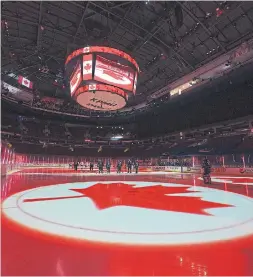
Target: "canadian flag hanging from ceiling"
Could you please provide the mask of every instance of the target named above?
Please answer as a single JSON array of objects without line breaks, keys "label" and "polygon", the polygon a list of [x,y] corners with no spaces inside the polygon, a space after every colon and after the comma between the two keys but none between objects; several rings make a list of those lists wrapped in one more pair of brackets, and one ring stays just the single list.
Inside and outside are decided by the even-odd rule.
[{"label": "canadian flag hanging from ceiling", "polygon": [[84,55],[83,58],[83,80],[91,80],[92,78],[92,54],[87,54],[89,55]]},{"label": "canadian flag hanging from ceiling", "polygon": [[20,75],[19,75],[18,79],[18,83],[30,89],[34,88],[33,87],[33,83],[29,80]]}]

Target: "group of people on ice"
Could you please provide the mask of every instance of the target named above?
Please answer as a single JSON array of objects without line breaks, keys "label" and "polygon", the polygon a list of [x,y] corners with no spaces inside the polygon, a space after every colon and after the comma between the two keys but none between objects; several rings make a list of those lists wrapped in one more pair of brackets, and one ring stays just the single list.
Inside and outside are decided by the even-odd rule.
[{"label": "group of people on ice", "polygon": [[[105,163],[101,160],[99,160],[97,164],[98,169],[98,173],[104,173],[104,166],[105,166],[107,174],[111,172],[111,164],[110,160],[107,160]],[[139,164],[137,160],[132,161],[132,160],[129,159],[126,164],[127,169],[127,173],[132,173],[133,170],[137,174],[139,170]],[[116,172],[118,173],[122,173],[123,162],[120,160],[118,160],[116,164]],[[94,169],[94,163],[91,162],[90,165],[90,171],[93,171]]]}]

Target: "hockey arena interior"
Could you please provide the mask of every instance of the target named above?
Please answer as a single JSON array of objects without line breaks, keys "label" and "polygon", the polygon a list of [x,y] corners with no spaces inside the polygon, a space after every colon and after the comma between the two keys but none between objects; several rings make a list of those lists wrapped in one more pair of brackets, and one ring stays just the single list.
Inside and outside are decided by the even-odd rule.
[{"label": "hockey arena interior", "polygon": [[231,276],[253,276],[253,14],[253,1],[141,1],[1,1],[1,225],[1,275],[6,276]]}]

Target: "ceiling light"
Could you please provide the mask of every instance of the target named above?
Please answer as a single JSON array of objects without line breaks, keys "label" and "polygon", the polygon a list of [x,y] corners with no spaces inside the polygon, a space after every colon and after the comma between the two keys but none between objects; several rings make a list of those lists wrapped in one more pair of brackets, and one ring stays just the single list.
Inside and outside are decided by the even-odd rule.
[{"label": "ceiling light", "polygon": [[123,138],[123,136],[121,135],[117,135],[112,137],[111,136],[111,140],[118,140]]},{"label": "ceiling light", "polygon": [[222,10],[224,9],[216,8],[216,16],[218,17],[222,15],[224,11]]}]

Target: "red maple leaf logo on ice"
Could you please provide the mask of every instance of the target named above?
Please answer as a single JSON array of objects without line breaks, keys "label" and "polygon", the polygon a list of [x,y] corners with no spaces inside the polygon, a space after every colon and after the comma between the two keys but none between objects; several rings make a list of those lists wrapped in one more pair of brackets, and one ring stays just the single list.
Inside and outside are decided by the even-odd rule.
[{"label": "red maple leaf logo on ice", "polygon": [[192,186],[176,187],[169,187],[160,185],[144,187],[134,187],[136,186],[123,183],[112,183],[106,184],[102,183],[98,183],[90,187],[78,189],[69,189],[71,190],[80,193],[80,195],[54,198],[47,198],[27,199],[23,202],[28,202],[43,201],[87,197],[91,199],[96,206],[100,210],[118,206],[125,206],[158,210],[180,212],[203,215],[211,215],[205,210],[212,208],[220,208],[231,207],[231,205],[207,201],[198,196],[179,196],[174,194],[190,193],[193,191],[188,191]]}]

